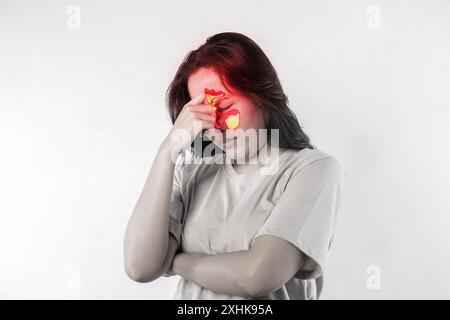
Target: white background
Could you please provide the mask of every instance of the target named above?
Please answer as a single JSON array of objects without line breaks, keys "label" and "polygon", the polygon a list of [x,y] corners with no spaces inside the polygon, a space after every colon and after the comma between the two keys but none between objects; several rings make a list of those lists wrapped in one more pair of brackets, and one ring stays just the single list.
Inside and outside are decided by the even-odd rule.
[{"label": "white background", "polygon": [[[347,171],[342,222],[337,232],[326,273],[323,299],[450,298],[450,154],[449,150],[450,96],[450,1],[224,1],[10,1],[0,1],[0,298],[101,298],[170,299],[179,278],[164,278],[148,284],[134,283],[126,277],[122,265],[122,244],[125,227],[159,145],[171,127],[164,100],[165,91],[185,55],[215,33],[229,31],[244,33],[261,46],[276,68],[291,105],[314,145],[336,157]],[[76,8],[81,10],[80,22],[77,26]]]}]

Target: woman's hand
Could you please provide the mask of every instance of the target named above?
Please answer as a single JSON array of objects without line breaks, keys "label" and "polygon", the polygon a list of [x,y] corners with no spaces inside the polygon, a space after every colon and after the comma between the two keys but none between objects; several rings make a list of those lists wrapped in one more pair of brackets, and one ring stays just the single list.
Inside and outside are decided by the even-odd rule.
[{"label": "woman's hand", "polygon": [[174,272],[173,268],[174,264],[173,264],[175,259],[178,254],[179,253],[175,253],[171,263],[169,267],[165,273],[165,276],[171,276],[178,275]]},{"label": "woman's hand", "polygon": [[174,152],[179,153],[182,149],[191,145],[198,133],[204,129],[209,129],[214,128],[214,123],[213,112],[208,104],[204,104],[205,94],[202,92],[195,97],[185,105],[184,105],[171,130],[163,143],[167,147],[168,147]]}]

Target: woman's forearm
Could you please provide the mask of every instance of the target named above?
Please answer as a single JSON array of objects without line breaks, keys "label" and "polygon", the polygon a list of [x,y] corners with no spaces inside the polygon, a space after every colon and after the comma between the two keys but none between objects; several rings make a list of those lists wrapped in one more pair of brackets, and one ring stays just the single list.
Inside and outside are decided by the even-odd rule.
[{"label": "woman's forearm", "polygon": [[160,276],[159,274],[163,268],[168,250],[169,242],[169,209],[171,193],[172,193],[173,173],[175,164],[172,160],[172,150],[169,145],[164,142],[158,150],[147,178],[145,184],[136,204],[128,224],[124,241],[124,254],[125,270],[129,277],[136,281],[143,282],[151,281]]},{"label": "woman's forearm", "polygon": [[185,279],[196,283],[215,292],[220,293],[237,296],[246,297],[250,296],[249,283],[249,270],[250,266],[249,251],[235,251],[235,252],[211,255],[199,253],[177,253],[173,261],[172,271]]}]

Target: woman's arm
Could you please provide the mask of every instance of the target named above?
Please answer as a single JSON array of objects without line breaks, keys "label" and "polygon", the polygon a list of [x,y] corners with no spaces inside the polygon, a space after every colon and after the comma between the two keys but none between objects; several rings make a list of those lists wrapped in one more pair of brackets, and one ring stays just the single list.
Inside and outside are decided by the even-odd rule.
[{"label": "woman's arm", "polygon": [[176,241],[173,237],[169,237],[169,209],[173,185],[173,178],[175,163],[173,154],[179,154],[185,147],[190,145],[200,130],[214,128],[210,106],[203,103],[205,94],[201,92],[183,107],[168,135],[159,148],[142,191],[136,204],[126,230],[124,242],[124,257],[125,271],[130,278],[139,282],[147,282],[155,280],[166,272],[175,253],[177,245]]},{"label": "woman's arm", "polygon": [[198,253],[182,253],[176,254],[171,267],[171,271],[186,279],[218,293],[246,297],[257,297],[265,295],[280,288],[296,274],[305,259],[303,253],[292,244],[278,237],[269,235],[261,235],[255,239],[253,246],[250,250],[211,255]]},{"label": "woman's arm", "polygon": [[173,256],[176,250],[176,241],[169,246],[169,207],[172,190],[174,164],[171,158],[171,152],[170,145],[163,143],[159,149],[153,163],[147,178],[143,189],[138,199],[127,227],[124,242],[124,256],[125,270],[128,276],[132,279],[139,282],[146,282],[151,281],[159,277],[164,272],[163,268]]},{"label": "woman's arm", "polygon": [[[175,256],[172,267],[173,271],[181,276],[213,291],[234,295],[257,297],[267,294],[279,288],[292,278],[298,271],[302,279],[313,279],[322,273],[322,267],[331,244],[337,220],[342,203],[342,187],[343,169],[334,158],[328,157],[313,162],[307,167],[293,174],[282,196],[261,229],[252,246],[249,250],[215,255],[201,255],[179,254]],[[268,231],[274,235],[267,235]]]}]

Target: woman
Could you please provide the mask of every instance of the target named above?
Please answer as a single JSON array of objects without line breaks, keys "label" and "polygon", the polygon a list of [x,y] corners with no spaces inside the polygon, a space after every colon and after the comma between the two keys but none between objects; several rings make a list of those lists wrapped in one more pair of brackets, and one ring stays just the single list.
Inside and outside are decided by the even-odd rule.
[{"label": "woman", "polygon": [[[167,101],[173,124],[172,130],[161,144],[127,227],[124,245],[125,269],[130,278],[139,282],[150,282],[160,277],[177,274],[181,276],[174,299],[319,299],[322,289],[323,272],[342,203],[342,188],[343,168],[335,158],[311,145],[308,137],[301,128],[294,113],[290,110],[275,69],[259,46],[246,36],[238,33],[221,33],[208,38],[204,44],[186,56],[167,92]],[[188,162],[184,149],[195,144],[196,138],[206,130],[207,137],[220,147],[210,154],[202,154],[209,146],[202,143],[200,149],[192,149],[195,155],[215,161]],[[217,111],[232,110],[239,115],[238,128],[217,127]],[[266,132],[266,136],[258,136],[256,149],[235,139],[239,129]],[[204,95],[211,89],[222,94],[211,107]],[[216,161],[221,156],[216,150],[223,150],[230,162]],[[254,160],[263,154],[264,164]],[[225,143],[219,143],[223,134]]]}]

